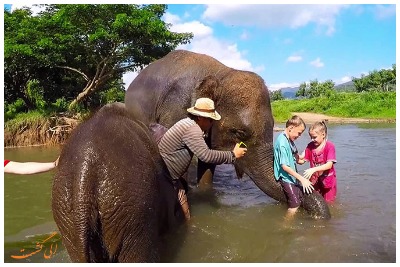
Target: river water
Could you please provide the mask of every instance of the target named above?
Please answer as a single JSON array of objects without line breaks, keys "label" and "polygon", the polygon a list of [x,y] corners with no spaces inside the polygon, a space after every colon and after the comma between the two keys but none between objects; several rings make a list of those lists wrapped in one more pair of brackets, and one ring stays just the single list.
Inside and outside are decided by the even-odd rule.
[{"label": "river water", "polygon": [[[192,217],[190,223],[175,233],[164,238],[166,248],[163,254],[162,262],[215,263],[309,263],[396,263],[396,124],[346,124],[344,125],[328,125],[328,137],[336,145],[338,192],[337,200],[331,207],[332,219],[327,221],[312,220],[305,212],[300,211],[292,222],[285,223],[283,219],[286,211],[286,205],[277,203],[260,191],[248,177],[238,180],[231,165],[218,165],[213,185],[209,188],[197,187],[193,184],[189,193]],[[4,182],[4,262],[70,262],[52,217],[51,206],[51,185],[53,172],[43,174],[24,176],[5,174]],[[32,148],[5,149],[5,158],[20,161],[53,161],[59,153],[59,147],[47,148],[38,147]],[[300,150],[304,149],[309,140],[307,132],[295,142]],[[307,166],[300,166],[299,171],[303,170]]]}]

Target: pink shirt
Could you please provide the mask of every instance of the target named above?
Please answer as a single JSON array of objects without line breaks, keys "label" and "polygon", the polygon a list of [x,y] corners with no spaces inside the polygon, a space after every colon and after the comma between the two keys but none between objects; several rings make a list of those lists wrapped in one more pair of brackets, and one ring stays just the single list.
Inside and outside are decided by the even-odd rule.
[{"label": "pink shirt", "polygon": [[[316,190],[322,194],[326,201],[333,201],[336,196],[336,173],[334,164],[331,169],[314,173],[310,180],[313,184],[317,186]],[[310,162],[310,167],[319,166],[331,161],[336,164],[336,156],[335,147],[333,143],[328,140],[325,145],[321,150],[317,152],[314,143],[312,142],[309,143],[305,151],[305,159]],[[319,183],[317,183],[319,179]]]}]

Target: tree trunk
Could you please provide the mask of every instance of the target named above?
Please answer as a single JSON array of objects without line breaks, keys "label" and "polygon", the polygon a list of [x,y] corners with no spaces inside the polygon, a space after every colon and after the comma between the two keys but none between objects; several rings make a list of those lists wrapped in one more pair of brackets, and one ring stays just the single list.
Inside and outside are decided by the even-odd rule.
[{"label": "tree trunk", "polygon": [[92,86],[88,86],[90,87],[87,87],[80,93],[78,95],[70,104],[68,108],[70,111],[74,109],[79,102],[80,102],[89,95],[90,91],[95,89],[96,88]]}]

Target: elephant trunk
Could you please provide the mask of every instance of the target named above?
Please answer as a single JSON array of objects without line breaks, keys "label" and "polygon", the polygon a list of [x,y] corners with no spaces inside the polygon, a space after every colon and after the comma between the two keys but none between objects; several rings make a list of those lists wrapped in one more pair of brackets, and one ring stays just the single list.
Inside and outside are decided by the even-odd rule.
[{"label": "elephant trunk", "polygon": [[246,174],[250,177],[259,188],[270,197],[278,201],[283,202],[287,201],[281,186],[275,179],[274,175],[273,158],[273,151],[272,144],[264,143],[264,144],[252,147],[249,147],[248,153],[246,155],[243,159],[244,170]]}]

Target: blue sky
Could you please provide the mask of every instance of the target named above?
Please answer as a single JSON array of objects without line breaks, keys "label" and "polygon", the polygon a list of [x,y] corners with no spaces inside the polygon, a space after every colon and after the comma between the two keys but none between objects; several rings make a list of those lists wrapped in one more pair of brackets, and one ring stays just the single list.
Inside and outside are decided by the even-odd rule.
[{"label": "blue sky", "polygon": [[[321,82],[331,80],[338,84],[349,81],[354,77],[358,77],[371,71],[392,67],[396,62],[396,6],[392,4],[358,4],[342,5],[286,4],[282,5],[232,4],[228,5],[218,4],[169,4],[163,19],[172,25],[170,30],[177,32],[194,32],[194,38],[191,43],[177,48],[207,54],[214,57],[226,65],[238,69],[253,71],[263,77],[269,89],[274,90],[287,87],[296,87],[301,83],[316,79]],[[137,73],[123,75],[127,87]],[[13,9],[24,5],[12,5]]]}]

